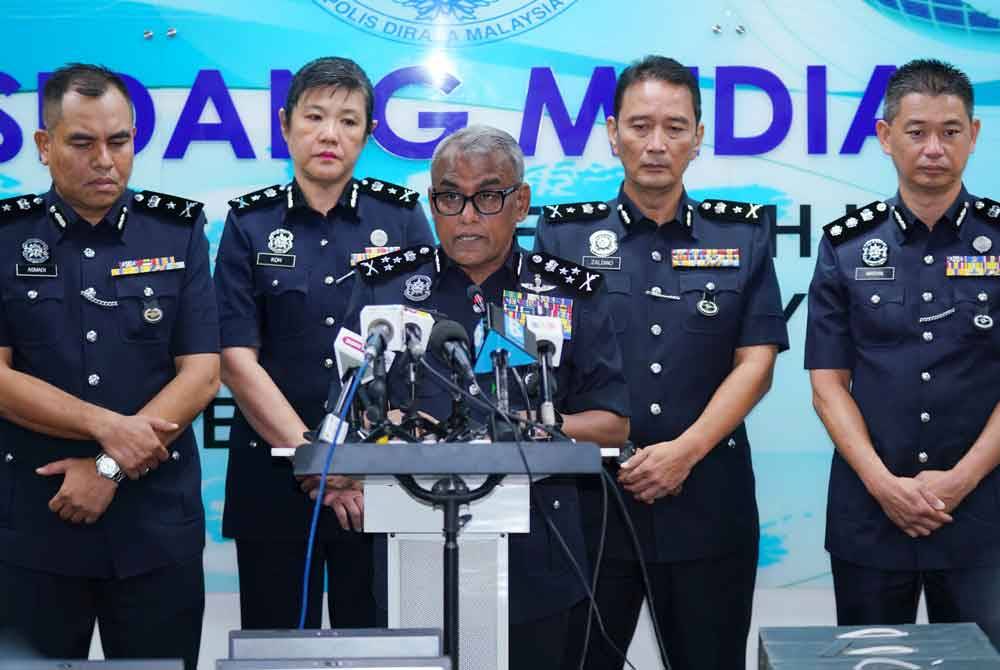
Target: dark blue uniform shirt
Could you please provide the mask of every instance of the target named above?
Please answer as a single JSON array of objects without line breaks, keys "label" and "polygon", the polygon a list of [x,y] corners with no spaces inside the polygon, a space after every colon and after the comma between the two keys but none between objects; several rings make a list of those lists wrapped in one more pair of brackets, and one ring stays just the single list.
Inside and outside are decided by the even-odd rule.
[{"label": "dark blue uniform shirt", "polygon": [[[883,203],[874,203],[826,226],[810,291],[805,367],[809,369],[846,369],[852,372],[851,394],[862,413],[876,451],[888,469],[897,476],[913,477],[925,469],[952,469],[977,439],[1000,398],[1000,277],[996,267],[1000,229],[1000,204],[971,196],[964,189],[931,231],[896,197]],[[953,513],[955,520],[926,537],[911,539],[888,518],[846,461],[835,451],[831,471],[827,516],[826,548],[836,557],[861,565],[898,570],[944,569],[997,563],[1000,559],[1000,473],[992,471]],[[975,273],[975,262],[955,276],[948,276],[949,257],[983,256],[993,254],[993,276]]]},{"label": "dark blue uniform shirt", "polygon": [[[165,194],[127,191],[96,227],[79,217],[53,190],[43,196],[0,201],[0,346],[13,348],[13,368],[46,382],[85,401],[125,415],[135,414],[176,376],[175,356],[218,352],[218,325],[201,204]],[[0,419],[0,560],[55,574],[92,577],[129,577],[197,556],[204,547],[204,513],[201,498],[201,473],[195,438],[190,426],[170,446],[172,458],[139,481],[123,480],[105,514],[93,525],[68,524],[46,506],[62,485],[62,477],[41,477],[34,469],[62,458],[94,457],[101,451],[98,442],[53,438]]]},{"label": "dark blue uniform shirt", "polygon": [[[639,447],[677,438],[700,416],[713,394],[732,370],[734,350],[738,347],[773,344],[784,350],[789,344],[769,243],[769,218],[761,206],[721,201],[698,202],[682,195],[675,220],[658,227],[622,191],[615,201],[545,206],[537,228],[536,248],[605,270],[611,313],[623,353],[633,415],[630,439]],[[675,561],[722,555],[757,542],[758,522],[750,448],[743,424],[694,467],[679,495],[663,498],[650,507],[623,491],[647,561]],[[632,544],[621,523],[610,523],[605,553],[611,558],[632,558]],[[600,524],[600,491],[586,493],[586,522],[591,529]],[[719,250],[721,260],[708,258],[704,250]]]},{"label": "dark blue uniform shirt", "polygon": [[[350,255],[374,248],[399,247],[432,242],[431,232],[414,191],[374,179],[350,180],[336,206],[325,215],[310,208],[296,184],[270,187],[232,200],[217,258],[215,279],[219,303],[222,347],[251,347],[259,350],[259,361],[305,423],[312,428],[321,420],[330,383],[337,377],[333,346],[355,282]],[[238,410],[231,431],[223,531],[226,537],[305,539],[313,505],[298,487],[287,460],[271,458],[270,447],[253,430]]]},{"label": "dark blue uniform shirt", "polygon": [[[605,410],[628,417],[627,395],[617,341],[608,314],[599,308],[599,297],[578,289],[587,279],[586,273],[571,274],[572,265],[556,261],[557,269],[546,272],[530,252],[512,249],[503,266],[479,285],[486,301],[501,306],[503,290],[530,293],[524,285],[534,285],[538,276],[544,286],[559,286],[543,295],[572,299],[572,339],[565,340],[556,374],[558,390],[554,403],[560,413],[576,413],[588,410]],[[359,331],[361,307],[373,304],[402,304],[418,309],[435,311],[463,325],[472,340],[481,316],[474,311],[466,290],[474,283],[442,250],[427,246],[425,255],[419,247],[408,250],[417,254],[416,260],[385,272],[385,264],[375,266],[383,275],[362,278],[357,287],[348,317],[349,326]],[[532,500],[529,534],[513,534],[510,538],[510,622],[519,623],[551,615],[579,601],[586,594],[568,560]],[[572,477],[550,477],[535,484],[539,499],[582,567],[587,569],[577,490]],[[435,378],[425,373],[418,387],[416,407],[441,420],[447,419],[451,410],[451,393]],[[407,287],[415,278],[430,278],[431,288],[420,301],[407,298]],[[446,377],[450,368],[430,351],[427,359]],[[390,372],[390,389],[402,389],[397,364]],[[511,384],[512,406],[520,399],[516,386]],[[598,281],[592,282],[596,293],[600,292]],[[484,377],[483,389],[492,386]],[[578,277],[570,284],[565,277]]]}]

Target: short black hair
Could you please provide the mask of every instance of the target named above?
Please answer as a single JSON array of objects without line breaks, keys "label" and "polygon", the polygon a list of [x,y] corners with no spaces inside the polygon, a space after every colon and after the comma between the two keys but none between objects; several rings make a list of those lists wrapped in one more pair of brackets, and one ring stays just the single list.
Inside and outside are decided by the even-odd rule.
[{"label": "short black hair", "polygon": [[701,122],[701,96],[697,79],[688,67],[671,58],[655,55],[648,55],[643,58],[633,62],[622,72],[617,81],[614,100],[614,113],[615,119],[619,116],[624,95],[627,89],[634,84],[643,81],[654,80],[676,85],[686,86],[691,94],[694,110],[696,124]]},{"label": "short black hair", "polygon": [[303,94],[310,89],[322,87],[342,88],[350,91],[359,90],[364,94],[366,106],[366,134],[371,134],[373,123],[374,91],[370,80],[362,68],[352,60],[340,57],[322,57],[309,62],[296,72],[289,87],[284,107],[286,117],[290,124],[293,109]]},{"label": "short black hair", "polygon": [[890,124],[899,111],[902,98],[911,93],[918,93],[932,96],[953,95],[962,100],[970,120],[973,118],[974,104],[974,92],[969,77],[963,72],[951,64],[935,59],[917,59],[907,63],[894,72],[888,83],[884,101],[883,119]]},{"label": "short black hair", "polygon": [[123,79],[107,67],[100,65],[80,63],[69,63],[53,72],[44,85],[42,113],[45,126],[50,129],[56,125],[60,117],[63,97],[70,90],[87,97],[98,98],[104,95],[110,87],[117,88],[132,108],[132,98]]}]

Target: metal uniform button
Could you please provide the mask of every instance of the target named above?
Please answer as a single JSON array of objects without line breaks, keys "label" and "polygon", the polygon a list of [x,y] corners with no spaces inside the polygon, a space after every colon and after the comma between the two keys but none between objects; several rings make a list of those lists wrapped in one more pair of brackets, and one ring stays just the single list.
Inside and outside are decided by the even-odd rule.
[{"label": "metal uniform button", "polygon": [[328,244],[328,240],[326,239],[321,239],[320,244],[324,247]]},{"label": "metal uniform button", "polygon": [[919,462],[923,464],[927,463],[928,459],[928,455],[927,453],[922,451],[923,452],[919,452],[917,457]]},{"label": "metal uniform button", "polygon": [[5,454],[4,459],[6,463],[10,463],[14,461],[14,456],[13,454],[9,452]]},{"label": "metal uniform button", "polygon": [[176,462],[180,460],[180,454],[177,450],[173,450],[170,456],[172,460]]},{"label": "metal uniform button", "polygon": [[143,291],[143,295],[146,297],[150,297],[154,295],[154,290],[150,287],[146,286],[148,287],[144,287]]},{"label": "metal uniform button", "polygon": [[933,339],[933,333],[929,331],[924,331],[922,335],[923,340],[926,342],[931,342]]},{"label": "metal uniform button", "polygon": [[279,284],[280,283],[278,279],[274,279],[271,283],[272,287],[277,287]]},{"label": "metal uniform button", "polygon": [[333,284],[335,280],[332,276],[326,276],[324,279],[324,283],[329,286]]},{"label": "metal uniform button", "polygon": [[329,358],[325,358],[323,363],[324,367],[329,369],[333,367],[334,363],[333,359]]},{"label": "metal uniform button", "polygon": [[661,406],[657,403],[651,403],[649,410],[652,415],[657,416],[661,413]]},{"label": "metal uniform button", "polygon": [[929,372],[925,371],[921,373],[921,380],[925,382],[929,382],[931,379],[931,375]]},{"label": "metal uniform button", "polygon": [[931,255],[925,255],[923,259],[924,263],[927,265],[932,265],[934,261],[934,257]]},{"label": "metal uniform button", "polygon": [[29,300],[34,300],[38,297],[38,293],[37,291],[32,289],[27,291],[27,296]]},{"label": "metal uniform button", "polygon": [[650,332],[655,336],[659,336],[662,332],[662,327],[658,324],[653,324],[650,328]]},{"label": "metal uniform button", "polygon": [[560,509],[561,504],[559,500],[554,500],[552,506],[554,510],[556,510]]},{"label": "metal uniform button", "polygon": [[709,291],[715,291],[716,287],[715,283],[713,282],[707,282],[705,285],[706,290]]},{"label": "metal uniform button", "polygon": [[981,292],[977,295],[977,299],[981,302],[986,302],[988,301],[988,297],[987,293],[983,292]]},{"label": "metal uniform button", "polygon": [[653,286],[650,290],[650,293],[654,295],[661,295],[662,291],[661,287],[657,286]]},{"label": "metal uniform button", "polygon": [[90,259],[95,257],[95,252],[93,248],[88,247],[83,250],[83,254],[86,258]]},{"label": "metal uniform button", "polygon": [[333,326],[335,323],[335,318],[331,316],[327,316],[324,320],[325,325],[328,326]]},{"label": "metal uniform button", "polygon": [[651,252],[651,259],[655,262],[661,262],[662,260],[662,254],[658,251],[655,250]]},{"label": "metal uniform button", "polygon": [[656,362],[655,362],[650,365],[650,371],[654,374],[660,374],[662,370],[662,365]]},{"label": "metal uniform button", "polygon": [[88,385],[95,387],[100,383],[100,376],[97,374],[91,374],[88,378]]},{"label": "metal uniform button", "polygon": [[929,423],[931,419],[930,413],[926,412],[922,412],[920,415],[920,419],[922,423]]},{"label": "metal uniform button", "polygon": [[258,446],[258,442],[255,440],[250,440],[248,444],[249,448],[255,448]]},{"label": "metal uniform button", "polygon": [[925,292],[922,294],[922,298],[924,302],[930,302],[934,299],[933,293],[929,292]]},{"label": "metal uniform button", "polygon": [[873,294],[870,298],[870,302],[873,304],[879,304],[881,300],[880,296],[877,294]]},{"label": "metal uniform button", "polygon": [[98,337],[98,333],[94,330],[89,330],[86,334],[86,340],[91,343],[97,342]]}]

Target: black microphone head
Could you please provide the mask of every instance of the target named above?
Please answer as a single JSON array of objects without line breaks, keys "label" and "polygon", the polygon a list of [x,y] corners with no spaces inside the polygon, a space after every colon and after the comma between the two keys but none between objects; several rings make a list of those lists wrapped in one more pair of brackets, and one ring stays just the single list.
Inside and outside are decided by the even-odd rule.
[{"label": "black microphone head", "polygon": [[450,341],[457,341],[465,346],[468,351],[470,348],[470,342],[468,334],[460,324],[452,320],[440,320],[434,324],[430,334],[428,346],[430,350],[435,352],[442,360],[448,360],[449,357],[443,348],[444,343]]}]

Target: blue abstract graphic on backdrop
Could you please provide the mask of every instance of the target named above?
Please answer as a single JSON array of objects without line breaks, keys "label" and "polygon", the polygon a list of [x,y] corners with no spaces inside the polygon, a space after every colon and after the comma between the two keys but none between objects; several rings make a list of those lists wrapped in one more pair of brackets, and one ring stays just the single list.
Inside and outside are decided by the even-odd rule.
[{"label": "blue abstract graphic on backdrop", "polygon": [[[490,123],[512,132],[528,155],[526,175],[538,204],[612,198],[623,173],[607,142],[603,121],[612,111],[615,76],[628,61],[650,52],[666,53],[696,69],[702,86],[706,145],[686,176],[692,194],[767,203],[777,208],[776,262],[791,333],[791,350],[779,358],[773,389],[749,420],[762,522],[760,586],[827,585],[829,564],[822,548],[830,442],[811,409],[808,378],[801,368],[807,288],[823,223],[842,214],[846,204],[864,204],[895,192],[895,173],[872,135],[885,84],[894,67],[914,57],[932,56],[955,62],[972,76],[983,130],[966,178],[970,191],[996,198],[1000,91],[1000,0],[867,0],[827,1],[767,0],[687,2],[586,0],[245,0],[241,2],[174,0],[120,2],[98,13],[86,2],[5,2],[5,17],[19,26],[5,35],[0,76],[0,197],[46,190],[50,183],[33,147],[32,134],[40,123],[37,90],[51,70],[68,61],[102,62],[126,75],[136,103],[139,153],[132,182],[135,187],[178,193],[206,202],[212,255],[217,248],[229,198],[256,188],[289,181],[291,172],[276,118],[293,71],[320,55],[345,55],[361,63],[376,85],[377,130],[358,167],[358,175],[373,175],[426,192],[428,157],[444,135],[471,123]],[[204,452],[204,499],[209,515],[207,561],[209,591],[236,590],[234,551],[220,534],[226,453]]]}]

